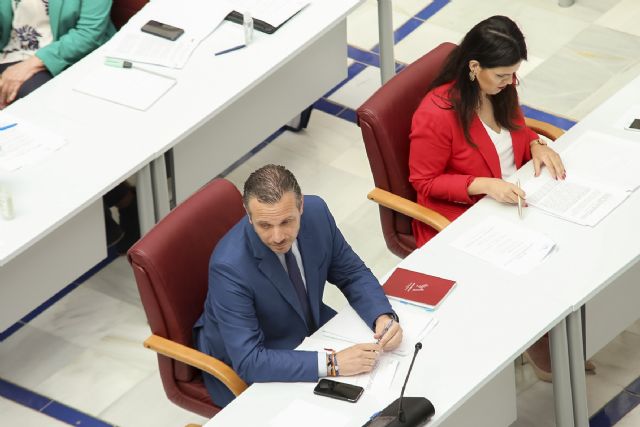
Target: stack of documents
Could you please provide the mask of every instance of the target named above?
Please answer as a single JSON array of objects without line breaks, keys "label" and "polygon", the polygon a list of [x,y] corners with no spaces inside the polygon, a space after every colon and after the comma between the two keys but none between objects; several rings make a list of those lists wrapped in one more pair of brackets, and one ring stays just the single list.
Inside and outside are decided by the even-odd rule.
[{"label": "stack of documents", "polygon": [[[108,43],[106,47],[107,56],[132,61],[180,69],[184,67],[187,61],[200,42],[213,32],[216,28],[234,8],[227,2],[222,0],[211,1],[207,0],[191,0],[187,3],[172,0],[156,0],[149,3],[126,24]],[[141,31],[141,27],[150,20],[153,20],[183,29],[185,33],[174,41],[161,38]]]},{"label": "stack of documents", "polygon": [[[390,302],[394,310],[400,318],[400,323],[403,330],[403,340],[401,345],[391,353],[403,356],[411,354],[414,350],[416,342],[422,340],[432,328],[436,326],[437,321],[433,314],[425,309],[395,300]],[[322,334],[329,337],[349,342],[353,344],[375,342],[373,338],[374,333],[351,307],[347,306],[342,310],[326,325],[321,330]]]},{"label": "stack of documents", "polygon": [[515,274],[525,274],[543,261],[555,246],[554,242],[543,234],[514,223],[491,216],[456,239],[450,244],[456,248]]},{"label": "stack of documents", "polygon": [[538,178],[532,178],[522,184],[527,195],[526,200],[528,204],[559,217],[581,225],[594,226],[611,212],[621,203],[640,185],[640,176],[637,172],[636,160],[640,158],[640,147],[637,143],[595,132],[589,131],[562,153],[562,159],[567,171],[567,178],[563,180],[554,180],[546,172]]},{"label": "stack of documents", "polygon": [[31,124],[24,120],[19,119],[5,112],[0,111],[0,170],[13,171],[25,166],[35,164],[63,146],[66,142],[64,138],[46,130]]}]

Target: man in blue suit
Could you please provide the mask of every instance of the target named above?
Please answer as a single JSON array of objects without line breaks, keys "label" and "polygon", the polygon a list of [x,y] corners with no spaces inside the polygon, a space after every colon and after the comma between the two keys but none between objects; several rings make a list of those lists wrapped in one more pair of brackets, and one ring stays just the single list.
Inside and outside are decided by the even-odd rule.
[{"label": "man in blue suit", "polygon": [[[303,196],[294,175],[283,166],[267,165],[252,173],[245,183],[243,201],[248,215],[232,228],[218,244],[210,260],[209,287],[203,313],[193,328],[198,349],[227,363],[247,382],[285,382],[314,381],[331,373],[332,356],[323,352],[293,350],[306,338],[337,313],[322,302],[325,281],[329,281],[340,289],[354,309],[372,330],[372,343],[357,344],[335,354],[340,375],[352,375],[371,371],[380,351],[394,349],[401,343],[402,333],[398,320],[377,280],[344,239],[324,201],[316,196]],[[220,381],[205,373],[204,380],[213,401],[220,406],[226,406],[234,396]]]}]

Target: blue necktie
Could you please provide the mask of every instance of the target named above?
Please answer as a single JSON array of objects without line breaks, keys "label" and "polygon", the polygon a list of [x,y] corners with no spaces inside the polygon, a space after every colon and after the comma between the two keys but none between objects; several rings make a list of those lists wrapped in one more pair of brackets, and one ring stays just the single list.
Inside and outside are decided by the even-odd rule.
[{"label": "blue necktie", "polygon": [[305,316],[308,328],[310,332],[316,331],[311,313],[310,305],[304,283],[297,263],[291,249],[284,255],[289,277],[292,283]]}]

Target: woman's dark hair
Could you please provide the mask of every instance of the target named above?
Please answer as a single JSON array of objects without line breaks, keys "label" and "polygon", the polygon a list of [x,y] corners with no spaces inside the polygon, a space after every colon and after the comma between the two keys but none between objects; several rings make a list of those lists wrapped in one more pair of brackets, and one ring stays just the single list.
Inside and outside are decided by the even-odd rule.
[{"label": "woman's dark hair", "polygon": [[[441,72],[431,84],[430,90],[445,83],[453,82],[453,86],[446,96],[446,100],[452,109],[456,112],[468,144],[475,146],[469,133],[469,129],[474,113],[480,102],[480,90],[477,80],[471,81],[469,77],[469,61],[474,60],[478,61],[481,67],[488,68],[511,66],[527,58],[527,52],[523,34],[515,23],[506,16],[493,16],[475,25],[465,36],[459,46],[450,53]],[[518,95],[513,82],[497,94],[489,97],[491,101],[496,121],[500,126],[513,131],[519,127],[514,122],[518,109]]]}]

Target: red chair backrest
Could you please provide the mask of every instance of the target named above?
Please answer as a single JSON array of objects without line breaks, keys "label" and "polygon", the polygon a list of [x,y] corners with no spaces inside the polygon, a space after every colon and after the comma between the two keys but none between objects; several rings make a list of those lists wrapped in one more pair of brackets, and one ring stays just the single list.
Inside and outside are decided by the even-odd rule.
[{"label": "red chair backrest", "polygon": [[[128,252],[128,259],[131,264],[144,308],[152,333],[193,348],[192,327],[202,313],[208,287],[208,265],[211,254],[218,241],[245,215],[240,192],[230,181],[216,178],[173,210],[136,243]],[[194,392],[204,406],[200,408],[197,402],[191,402],[185,392],[193,381],[201,382],[199,370],[169,358],[158,355],[160,374],[168,397],[177,404],[195,412],[211,416],[212,404],[202,386]]]},{"label": "red chair backrest", "polygon": [[150,0],[113,0],[112,5],[111,13],[111,17],[112,21],[117,29],[119,29]]},{"label": "red chair backrest", "polygon": [[[413,115],[432,82],[441,70],[447,57],[456,45],[449,43],[443,43],[405,68],[374,93],[357,111],[358,124],[361,130],[374,180],[375,186],[412,201],[416,201],[416,192],[408,180],[409,174],[408,161],[409,157],[411,124]],[[411,227],[411,218],[387,208],[380,206],[380,217],[385,241],[391,252],[403,258],[414,250],[416,246]]]}]

